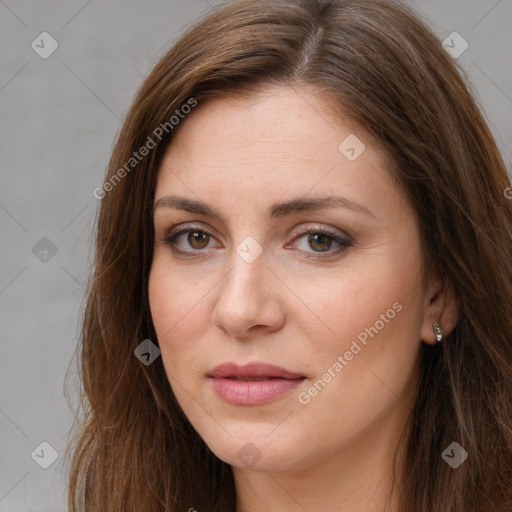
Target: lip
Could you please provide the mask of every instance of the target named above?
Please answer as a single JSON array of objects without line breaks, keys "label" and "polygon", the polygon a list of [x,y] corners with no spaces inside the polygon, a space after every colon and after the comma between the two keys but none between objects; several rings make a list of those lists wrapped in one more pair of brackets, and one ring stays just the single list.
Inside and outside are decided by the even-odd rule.
[{"label": "lip", "polygon": [[300,385],[306,377],[303,375],[291,372],[283,368],[264,363],[256,362],[241,366],[230,362],[215,367],[208,375],[214,390],[222,399],[229,403],[239,405],[257,405],[267,403],[276,399]]}]

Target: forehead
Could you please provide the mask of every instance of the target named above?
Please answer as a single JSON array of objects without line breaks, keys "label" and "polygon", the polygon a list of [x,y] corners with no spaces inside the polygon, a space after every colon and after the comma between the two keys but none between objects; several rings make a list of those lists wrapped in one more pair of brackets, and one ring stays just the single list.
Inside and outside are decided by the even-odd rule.
[{"label": "forehead", "polygon": [[348,118],[339,117],[328,99],[308,90],[283,87],[275,87],[250,96],[223,96],[200,103],[181,123],[160,165],[155,201],[165,194],[177,193],[198,199],[214,198],[217,203],[225,205],[236,204],[238,208],[259,205],[267,211],[268,204],[286,198],[332,194],[341,195],[359,203],[377,200],[387,188],[388,197],[397,192],[386,169],[385,155],[362,130]]},{"label": "forehead", "polygon": [[[215,156],[220,148],[225,150],[223,157],[227,157],[230,146],[238,150],[232,157],[243,158],[246,152],[252,155],[254,150],[264,151],[262,157],[271,154],[276,160],[285,155],[288,161],[295,156],[301,160],[308,158],[315,162],[319,156],[339,156],[339,143],[350,134],[357,135],[365,139],[366,146],[373,145],[366,133],[347,116],[337,114],[340,110],[333,100],[310,89],[280,86],[274,86],[266,89],[259,89],[250,93],[234,94],[208,99],[202,102],[181,122],[171,146],[181,151],[182,156]],[[187,154],[189,150],[193,151],[192,155]]]}]

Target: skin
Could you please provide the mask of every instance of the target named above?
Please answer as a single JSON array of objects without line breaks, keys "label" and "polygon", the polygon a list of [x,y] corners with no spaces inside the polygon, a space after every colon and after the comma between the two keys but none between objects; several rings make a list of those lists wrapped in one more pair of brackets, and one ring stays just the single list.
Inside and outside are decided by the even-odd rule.
[{"label": "skin", "polygon": [[[163,206],[154,209],[155,245],[149,285],[150,305],[165,370],[180,407],[211,450],[234,468],[238,512],[273,510],[395,511],[398,494],[390,488],[391,461],[417,393],[420,343],[436,343],[432,323],[438,319],[446,336],[456,324],[457,309],[451,294],[437,279],[421,280],[423,260],[415,215],[386,168],[386,156],[359,127],[334,115],[323,96],[312,90],[273,86],[254,96],[229,96],[204,101],[182,122],[160,165],[154,201],[171,194],[206,202],[221,212],[224,220]],[[307,377],[298,388],[269,403],[252,407],[228,404],[214,392],[206,374],[218,364],[229,361],[243,364],[254,361],[268,362]],[[265,213],[271,204],[301,197],[320,197],[335,194],[364,205],[371,214],[342,207],[295,213],[271,220]],[[365,329],[374,325],[395,303],[402,307],[366,344],[338,373],[331,368]],[[173,252],[165,239],[171,229],[186,223],[211,234],[204,239],[181,235],[174,244],[196,256],[188,259]],[[353,244],[336,253],[340,245],[330,238],[308,244],[308,236],[296,231],[301,226],[332,229],[335,234],[351,237]],[[357,159],[351,162],[337,147],[350,134],[356,135],[367,147]],[[235,250],[250,235],[261,245],[262,253],[249,264]],[[298,400],[330,369],[332,379],[306,403]],[[236,456],[252,442],[254,459]]]}]

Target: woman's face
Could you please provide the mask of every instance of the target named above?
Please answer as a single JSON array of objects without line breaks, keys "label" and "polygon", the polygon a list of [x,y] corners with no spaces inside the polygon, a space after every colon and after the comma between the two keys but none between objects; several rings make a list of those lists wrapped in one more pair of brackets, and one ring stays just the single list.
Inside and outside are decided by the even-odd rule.
[{"label": "woman's face", "polygon": [[384,452],[409,414],[417,389],[419,351],[428,298],[421,279],[422,261],[419,236],[413,213],[387,171],[384,156],[356,125],[335,118],[317,94],[277,86],[252,99],[237,97],[212,99],[200,105],[183,121],[162,162],[157,181],[154,219],[156,240],[149,284],[150,306],[165,369],[176,398],[194,428],[218,457],[236,467],[279,471],[306,468],[337,456],[350,460],[363,448]]}]

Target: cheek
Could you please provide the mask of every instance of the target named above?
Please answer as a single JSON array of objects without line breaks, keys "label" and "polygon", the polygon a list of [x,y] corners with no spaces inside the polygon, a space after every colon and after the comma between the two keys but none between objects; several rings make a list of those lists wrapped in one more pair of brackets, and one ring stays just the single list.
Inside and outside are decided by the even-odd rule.
[{"label": "cheek", "polygon": [[210,287],[206,281],[201,281],[189,272],[184,272],[168,265],[165,258],[155,257],[150,273],[148,290],[151,315],[158,339],[164,366],[169,376],[179,376],[197,365],[197,347],[194,341],[200,339],[208,328],[210,318],[206,309],[207,305],[206,296]]},{"label": "cheek", "polygon": [[167,340],[173,338],[176,330],[180,325],[180,319],[186,315],[187,303],[190,297],[190,293],[185,293],[185,284],[176,279],[173,271],[165,270],[165,266],[160,262],[159,258],[155,258],[150,272],[149,281],[149,297],[150,309],[153,322],[161,348],[163,354],[166,349]]},{"label": "cheek", "polygon": [[[365,264],[344,273],[342,278],[324,283],[323,292],[315,294],[311,299],[311,304],[322,304],[320,318],[328,328],[320,350],[315,354],[317,375],[321,382],[303,396],[304,402],[311,400],[307,407],[319,414],[327,404],[335,404],[345,410],[355,411],[350,418],[341,420],[333,414],[333,422],[346,431],[356,432],[365,421],[383,414],[395,402],[397,396],[403,396],[404,401],[414,400],[414,383],[418,360],[423,306],[423,293],[419,252],[412,249],[408,255],[390,254],[376,264]],[[307,328],[303,323],[301,330]]]},{"label": "cheek", "polygon": [[362,345],[375,337],[384,337],[388,339],[387,349],[394,345],[406,344],[406,340],[398,334],[409,333],[412,337],[418,333],[421,325],[422,294],[419,275],[420,270],[414,262],[405,262],[399,266],[390,261],[387,265],[369,265],[362,268],[341,271],[338,280],[336,276],[316,281],[315,286],[305,280],[296,281],[295,290],[316,315],[316,322],[310,322],[311,314],[295,316],[302,322],[302,329],[312,336],[313,324],[316,329],[321,329],[322,335],[317,331],[316,339],[323,339],[322,345],[327,352],[349,350],[352,340],[359,340]]},{"label": "cheek", "polygon": [[415,377],[417,368],[422,320],[423,296],[419,253],[411,250],[408,256],[391,255],[375,264],[365,264],[349,270],[345,269],[338,279],[320,281],[315,288],[303,281],[302,293],[305,298],[308,286],[308,302],[321,320],[312,321],[304,315],[294,314],[299,323],[298,329],[309,342],[310,356],[314,345],[314,369],[315,377],[300,398],[301,403],[305,404],[304,413],[308,418],[327,414],[326,409],[336,404],[336,409],[352,411],[350,417],[342,419],[332,412],[332,423],[347,433],[355,434],[365,422],[383,415],[396,401],[398,395],[404,403],[413,402]]},{"label": "cheek", "polygon": [[150,308],[153,322],[158,333],[168,333],[180,326],[182,319],[186,322],[195,305],[200,306],[201,297],[204,297],[205,289],[190,271],[183,271],[169,262],[169,258],[165,253],[165,249],[156,248],[154,257],[149,276],[149,282],[148,287]]}]

